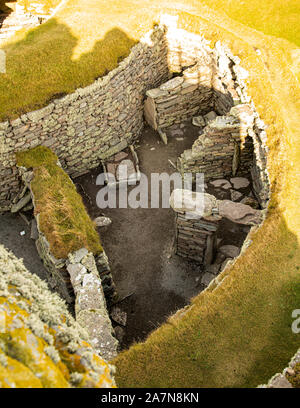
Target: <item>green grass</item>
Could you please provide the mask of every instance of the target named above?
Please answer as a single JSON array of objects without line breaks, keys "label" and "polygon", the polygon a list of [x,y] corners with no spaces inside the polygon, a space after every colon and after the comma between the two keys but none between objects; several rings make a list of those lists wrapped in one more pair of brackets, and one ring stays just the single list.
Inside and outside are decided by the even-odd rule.
[{"label": "green grass", "polygon": [[75,186],[63,169],[56,164],[57,158],[51,150],[44,146],[40,146],[24,152],[17,153],[17,163],[22,166],[34,169],[34,178],[31,184],[31,188],[34,195],[35,203],[35,211],[39,216],[40,229],[44,234],[50,244],[51,251],[56,258],[66,258],[68,254],[83,247],[95,254],[99,254],[102,250],[100,239],[94,224],[90,218],[86,210],[81,197],[77,192]]}]

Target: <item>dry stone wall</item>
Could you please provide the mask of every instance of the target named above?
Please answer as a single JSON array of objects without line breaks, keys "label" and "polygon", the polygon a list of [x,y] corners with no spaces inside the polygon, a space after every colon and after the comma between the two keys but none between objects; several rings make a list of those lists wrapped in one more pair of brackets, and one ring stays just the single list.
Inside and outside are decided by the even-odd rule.
[{"label": "dry stone wall", "polygon": [[140,136],[143,125],[143,104],[145,92],[168,79],[169,75],[167,56],[168,53],[164,27],[158,27],[145,36],[131,51],[130,55],[114,70],[88,87],[81,89],[60,99],[55,100],[43,109],[25,114],[15,120],[0,123],[0,211],[9,209],[14,198],[21,188],[15,157],[15,152],[29,149],[38,145],[45,145],[49,147],[57,154],[64,169],[73,177],[81,175],[100,164],[100,159],[104,159],[124,149]]},{"label": "dry stone wall", "polygon": [[175,228],[176,232],[176,254],[195,261],[206,266],[211,264],[216,246],[216,232],[223,217],[241,225],[257,225],[261,223],[263,219],[263,213],[259,210],[254,209],[248,205],[227,200],[218,200],[212,195],[205,193],[191,192],[187,190],[174,190],[170,199],[170,203],[176,214]]}]

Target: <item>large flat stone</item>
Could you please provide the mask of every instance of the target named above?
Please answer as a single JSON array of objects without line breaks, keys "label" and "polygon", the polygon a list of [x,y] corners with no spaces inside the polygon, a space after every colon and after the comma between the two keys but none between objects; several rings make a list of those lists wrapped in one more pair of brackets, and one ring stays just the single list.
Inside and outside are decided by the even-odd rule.
[{"label": "large flat stone", "polygon": [[222,201],[218,201],[218,211],[220,215],[232,221],[240,224],[251,225],[255,225],[261,223],[263,218],[262,211],[256,210],[249,206],[241,203],[236,203],[229,200],[224,200]]},{"label": "large flat stone", "polygon": [[246,178],[242,177],[233,177],[235,178],[231,178],[230,181],[233,185],[234,189],[239,189],[248,187],[250,185],[250,181]]}]

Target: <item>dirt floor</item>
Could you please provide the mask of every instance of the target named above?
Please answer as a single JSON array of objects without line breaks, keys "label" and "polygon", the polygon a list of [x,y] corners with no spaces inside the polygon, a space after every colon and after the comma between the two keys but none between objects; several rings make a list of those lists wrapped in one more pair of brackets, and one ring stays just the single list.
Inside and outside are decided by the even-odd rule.
[{"label": "dirt floor", "polygon": [[[46,271],[36,249],[35,242],[30,237],[30,228],[24,220],[17,214],[5,213],[0,215],[0,244],[4,245],[5,248],[12,251],[16,257],[23,259],[24,266],[33,273],[37,274],[40,278],[46,280]],[[21,236],[21,234],[24,230],[25,234]]]},{"label": "dirt floor", "polygon": [[[100,188],[94,184],[100,170],[96,169],[91,173],[74,180],[82,194],[90,215],[94,218],[102,214],[111,218],[112,222],[110,226],[99,229],[102,242],[110,261],[114,280],[121,298],[134,293],[118,305],[127,315],[127,322],[122,347],[126,348],[134,342],[144,340],[148,334],[162,323],[172,313],[189,303],[190,299],[199,292],[198,279],[202,272],[199,266],[173,254],[172,250],[175,232],[174,213],[172,209],[130,209],[99,209],[96,205],[96,195]],[[153,172],[172,174],[175,170],[167,159],[176,164],[177,157],[187,148],[191,148],[192,144],[199,134],[199,129],[189,125],[184,130],[185,136],[170,137],[167,146],[161,142],[157,133],[146,127],[136,150],[140,161],[140,171],[148,176]]]}]

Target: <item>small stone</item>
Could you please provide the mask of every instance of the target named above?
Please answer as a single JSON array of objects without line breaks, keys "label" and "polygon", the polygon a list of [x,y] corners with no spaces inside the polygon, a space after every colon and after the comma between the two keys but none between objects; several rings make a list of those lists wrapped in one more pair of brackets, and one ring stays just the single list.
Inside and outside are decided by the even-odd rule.
[{"label": "small stone", "polygon": [[234,258],[238,256],[240,252],[240,248],[237,247],[233,245],[224,245],[219,248],[219,251],[228,258]]},{"label": "small stone", "polygon": [[232,187],[228,180],[222,179],[218,179],[220,180],[214,180],[209,182],[209,184],[210,184],[217,188],[221,188],[227,190],[231,188]]},{"label": "small stone", "polygon": [[223,262],[220,269],[221,272],[227,267],[228,263],[232,261],[232,258],[226,258]]},{"label": "small stone", "polygon": [[236,178],[231,178],[230,181],[233,185],[234,189],[240,190],[239,189],[248,187],[250,185],[250,181],[247,179],[243,177],[234,177]]},{"label": "small stone", "polygon": [[30,238],[34,240],[37,240],[39,238],[39,234],[37,226],[37,223],[35,219],[32,219],[31,224],[31,231]]},{"label": "small stone", "polygon": [[231,200],[234,201],[239,201],[243,196],[243,194],[235,190],[231,189],[230,192],[231,196]]},{"label": "small stone", "polygon": [[107,172],[111,174],[115,175],[116,169],[116,165],[113,163],[107,163]]},{"label": "small stone", "polygon": [[155,149],[155,147],[150,148],[151,151],[154,151]]},{"label": "small stone", "polygon": [[205,268],[205,272],[212,273],[210,274],[217,275],[219,272],[220,268],[220,264],[215,263],[210,265],[209,265]]},{"label": "small stone", "polygon": [[124,152],[120,152],[118,153],[114,156],[114,160],[117,162],[121,161],[127,158],[128,157],[128,153]]},{"label": "small stone", "polygon": [[291,376],[295,375],[295,370],[290,367],[288,367],[285,369],[285,373],[291,375]]},{"label": "small stone", "polygon": [[201,282],[203,285],[208,286],[210,283],[215,277],[215,275],[211,273],[207,272],[205,274],[204,272],[203,278],[202,276]]},{"label": "small stone", "polygon": [[242,203],[246,205],[250,205],[249,206],[255,209],[258,209],[259,207],[259,205],[257,201],[253,198],[248,196],[248,197],[243,198],[243,200],[241,200],[241,204]]},{"label": "small stone", "polygon": [[112,308],[110,315],[113,320],[117,323],[123,326],[125,326],[127,321],[127,313],[121,310],[119,307],[116,306]]},{"label": "small stone", "polygon": [[164,144],[167,145],[168,141],[166,133],[164,132],[159,128],[158,127],[158,132],[161,139]]},{"label": "small stone", "polygon": [[193,117],[192,122],[193,125],[199,127],[204,127],[206,123],[204,117],[200,115],[201,116]]},{"label": "small stone", "polygon": [[69,258],[71,262],[77,264],[75,263],[80,263],[81,260],[88,254],[88,250],[86,248],[82,248],[72,253],[74,254],[69,254]]},{"label": "small stone", "polygon": [[171,137],[178,137],[183,136],[183,131],[180,129],[173,129],[175,130],[170,130],[169,132]]}]

